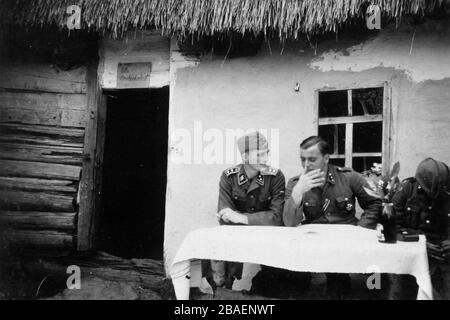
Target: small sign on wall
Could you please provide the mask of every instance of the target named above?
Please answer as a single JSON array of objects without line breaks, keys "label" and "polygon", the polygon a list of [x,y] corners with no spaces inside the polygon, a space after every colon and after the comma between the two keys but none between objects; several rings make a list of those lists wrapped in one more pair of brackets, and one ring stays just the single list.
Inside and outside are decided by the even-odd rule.
[{"label": "small sign on wall", "polygon": [[141,62],[139,63],[119,63],[117,71],[117,88],[148,88],[149,86],[152,67],[152,62]]}]

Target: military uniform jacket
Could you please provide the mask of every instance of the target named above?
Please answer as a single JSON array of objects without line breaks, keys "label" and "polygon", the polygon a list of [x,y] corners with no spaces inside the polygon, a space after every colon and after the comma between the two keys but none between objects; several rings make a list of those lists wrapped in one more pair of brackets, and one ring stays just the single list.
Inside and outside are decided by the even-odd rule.
[{"label": "military uniform jacket", "polygon": [[[319,223],[342,224],[358,224],[364,227],[371,228],[375,228],[381,213],[381,200],[373,197],[366,193],[363,187],[368,185],[365,178],[360,174],[349,168],[342,168],[329,164],[326,181],[323,188],[314,188],[304,194],[301,205],[297,206],[291,196],[292,191],[299,179],[300,175],[289,180],[286,192],[286,199],[284,207],[283,218],[284,224],[288,226],[295,226],[299,224]],[[355,198],[357,198],[360,205],[364,211],[359,222],[355,214]]]},{"label": "military uniform jacket", "polygon": [[394,212],[395,210],[397,224],[399,228],[410,228],[426,235],[428,241],[439,243],[450,238],[450,197],[442,198],[433,201],[423,190],[415,178],[408,178],[403,181],[399,189],[393,198]]},{"label": "military uniform jacket", "polygon": [[[275,226],[282,225],[282,213],[284,200],[285,186],[285,178],[281,170],[269,167],[261,171],[257,176],[252,179],[248,178],[245,172],[243,163],[239,165],[228,169],[223,172],[220,181],[219,191],[218,212],[223,209],[228,208],[246,215],[247,216],[249,225],[271,225]],[[220,224],[227,224],[221,220]]]}]

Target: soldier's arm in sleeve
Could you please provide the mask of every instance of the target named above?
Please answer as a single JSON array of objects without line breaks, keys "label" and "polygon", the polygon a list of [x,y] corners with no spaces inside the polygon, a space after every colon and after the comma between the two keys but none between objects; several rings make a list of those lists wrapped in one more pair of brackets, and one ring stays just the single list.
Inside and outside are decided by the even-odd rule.
[{"label": "soldier's arm in sleeve", "polygon": [[[450,241],[450,195],[442,196],[440,200],[435,200],[434,211],[438,213],[436,217],[436,222],[439,226],[439,232],[442,237],[442,241]],[[448,259],[449,264],[450,263],[450,259]]]},{"label": "soldier's arm in sleeve", "polygon": [[298,180],[290,179],[286,188],[285,201],[283,213],[283,222],[285,226],[296,226],[300,224],[304,217],[303,205],[297,206],[291,195],[292,195],[292,191],[296,184]]},{"label": "soldier's arm in sleeve", "polygon": [[447,211],[447,230],[446,235],[447,240],[450,240],[450,198],[447,202],[448,204],[447,209],[446,213]]},{"label": "soldier's arm in sleeve", "polygon": [[270,204],[269,210],[252,213],[253,214],[244,213],[247,217],[248,221],[248,225],[255,225],[278,226],[282,226],[282,215],[284,202],[285,188],[285,178],[283,173],[279,170],[273,180],[272,191],[271,189],[272,198]]},{"label": "soldier's arm in sleeve", "polygon": [[396,223],[398,228],[408,228],[405,212],[406,203],[408,199],[408,189],[409,191],[408,183],[402,183],[399,189],[394,195],[392,199],[394,213],[396,218]]},{"label": "soldier's arm in sleeve", "polygon": [[[232,197],[232,189],[231,178],[227,177],[226,173],[222,173],[222,174],[219,185],[219,186],[218,212],[219,212],[224,209],[229,208],[235,211],[237,211]],[[221,218],[219,221],[220,224],[227,224]]]},{"label": "soldier's arm in sleeve", "polygon": [[360,226],[372,229],[375,229],[380,217],[382,209],[382,203],[381,199],[376,198],[368,194],[364,189],[364,187],[370,188],[366,180],[363,176],[356,172],[352,172],[351,178],[351,185],[353,192],[357,198],[360,205],[363,210],[359,224]]}]

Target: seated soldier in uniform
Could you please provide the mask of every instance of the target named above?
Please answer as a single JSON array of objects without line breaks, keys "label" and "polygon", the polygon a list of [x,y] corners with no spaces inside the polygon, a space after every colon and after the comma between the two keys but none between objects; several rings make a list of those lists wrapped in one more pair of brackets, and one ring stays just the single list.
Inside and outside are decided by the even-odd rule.
[{"label": "seated soldier in uniform", "polygon": [[[375,229],[381,213],[381,201],[367,194],[363,187],[367,185],[365,177],[349,168],[338,167],[329,163],[330,149],[328,143],[318,136],[311,136],[303,141],[300,145],[300,156],[304,173],[290,179],[287,185],[283,216],[285,226],[297,226],[301,224],[347,224],[358,225],[368,228]],[[329,299],[343,299],[350,293],[350,276],[346,274],[327,273],[327,294]],[[355,215],[355,199],[356,197],[363,211],[360,221]]]},{"label": "seated soldier in uniform", "polygon": [[[444,163],[428,157],[417,166],[415,176],[405,179],[393,199],[393,206],[399,230],[405,229],[425,235],[427,239],[427,248],[430,271],[433,287],[433,294],[435,299],[450,299],[450,178],[449,167]],[[391,284],[389,294],[389,299],[416,299],[418,288],[414,277],[407,275],[390,275]]]},{"label": "seated soldier in uniform", "polygon": [[[237,143],[243,162],[224,171],[220,177],[218,208],[217,217],[221,225],[281,226],[285,187],[285,178],[281,170],[268,166],[268,144],[264,135],[256,131],[244,135],[238,139]],[[223,286],[231,288],[235,279],[241,279],[243,267],[242,263],[218,261],[211,261],[208,267],[208,261],[203,261],[203,274],[207,276],[208,282],[213,286]],[[274,268],[262,267],[263,271],[269,268],[272,272]]]}]

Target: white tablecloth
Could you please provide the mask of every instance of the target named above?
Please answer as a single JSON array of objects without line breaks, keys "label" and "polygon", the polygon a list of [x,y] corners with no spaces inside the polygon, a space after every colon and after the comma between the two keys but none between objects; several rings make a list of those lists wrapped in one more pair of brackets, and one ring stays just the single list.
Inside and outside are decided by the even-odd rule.
[{"label": "white tablecloth", "polygon": [[415,277],[419,288],[418,299],[432,299],[432,287],[429,271],[425,236],[420,236],[419,242],[398,242],[394,244],[379,243],[375,231],[356,226],[342,225],[311,224],[298,227],[288,227],[222,226],[200,229],[190,232],[184,240],[175,257],[170,272],[176,293],[177,299],[189,299],[189,287],[200,287],[201,275],[201,267],[199,259],[209,259],[253,263],[282,268],[294,271],[316,272],[323,273],[327,272],[346,273],[374,273],[374,272],[398,274],[410,274]]}]

